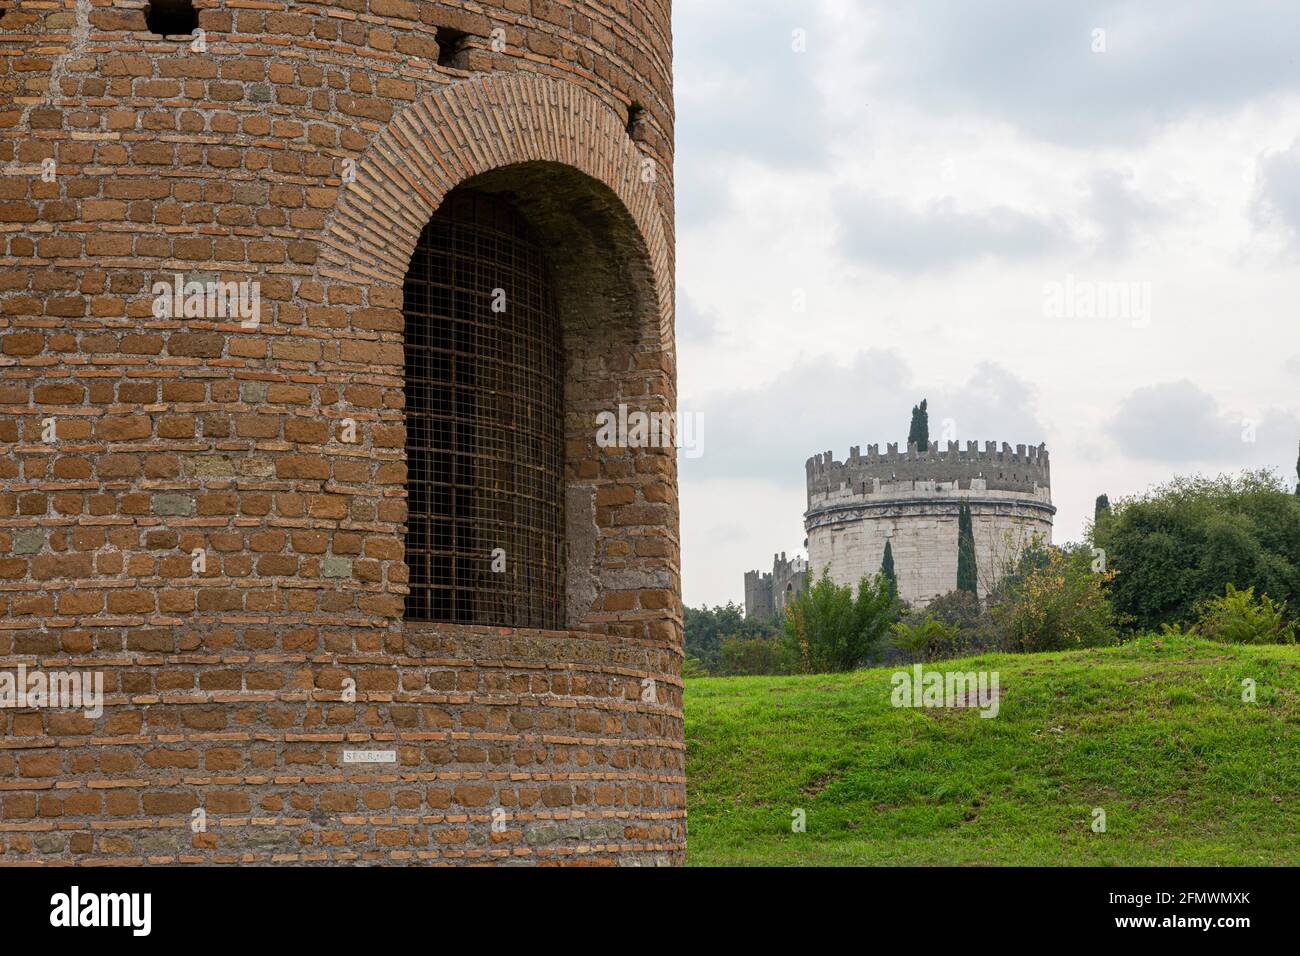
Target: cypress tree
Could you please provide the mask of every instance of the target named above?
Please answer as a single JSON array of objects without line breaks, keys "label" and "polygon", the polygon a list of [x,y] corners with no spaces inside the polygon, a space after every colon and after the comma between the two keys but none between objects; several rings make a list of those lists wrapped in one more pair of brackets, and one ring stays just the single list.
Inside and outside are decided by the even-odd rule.
[{"label": "cypress tree", "polygon": [[915,444],[920,452],[928,449],[929,443],[927,400],[923,399],[918,406],[913,406],[908,439],[908,445]]},{"label": "cypress tree", "polygon": [[893,593],[896,595],[898,590],[896,572],[892,552],[891,541],[887,539],[884,551],[881,569],[881,573],[887,580]]},{"label": "cypress tree", "polygon": [[966,591],[978,596],[976,557],[971,513],[968,504],[964,501],[960,504],[958,528],[958,560],[956,585],[958,590]]},{"label": "cypress tree", "polygon": [[1104,513],[1109,512],[1110,508],[1110,503],[1107,495],[1103,493],[1096,498],[1094,514],[1094,524],[1099,524]]}]

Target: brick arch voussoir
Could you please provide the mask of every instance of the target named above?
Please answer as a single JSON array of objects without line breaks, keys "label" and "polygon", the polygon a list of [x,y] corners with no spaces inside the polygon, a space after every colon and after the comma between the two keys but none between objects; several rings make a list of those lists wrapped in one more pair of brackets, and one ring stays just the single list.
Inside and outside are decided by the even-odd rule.
[{"label": "brick arch voussoir", "polygon": [[640,234],[655,282],[657,331],[664,348],[671,348],[673,299],[672,262],[656,186],[642,175],[644,155],[632,142],[619,115],[595,95],[563,80],[524,74],[485,74],[431,92],[399,112],[375,138],[357,163],[354,180],[346,184],[325,227],[318,268],[320,276],[400,288],[418,237],[447,192],[466,179],[498,168],[524,162],[543,161],[566,165],[605,185],[618,197]]}]

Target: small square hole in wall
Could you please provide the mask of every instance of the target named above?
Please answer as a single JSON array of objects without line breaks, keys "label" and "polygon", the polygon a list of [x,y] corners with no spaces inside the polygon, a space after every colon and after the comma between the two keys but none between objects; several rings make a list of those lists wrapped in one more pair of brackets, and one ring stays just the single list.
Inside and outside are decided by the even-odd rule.
[{"label": "small square hole in wall", "polygon": [[198,16],[192,0],[154,0],[145,7],[146,23],[151,33],[162,36],[188,36],[198,28]]},{"label": "small square hole in wall", "polygon": [[466,52],[469,34],[449,27],[438,27],[435,38],[439,47],[438,64],[445,67],[461,69],[465,69],[465,58],[463,54]]},{"label": "small square hole in wall", "polygon": [[634,103],[629,106],[626,125],[626,132],[633,141],[639,142],[645,140],[647,128],[647,117],[643,108],[638,104]]}]

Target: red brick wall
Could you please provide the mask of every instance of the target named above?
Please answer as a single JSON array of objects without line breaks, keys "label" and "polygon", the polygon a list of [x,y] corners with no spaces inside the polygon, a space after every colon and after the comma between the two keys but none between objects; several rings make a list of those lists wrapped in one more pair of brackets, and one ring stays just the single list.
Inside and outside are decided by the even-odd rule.
[{"label": "red brick wall", "polygon": [[[665,449],[598,449],[593,414],[623,402],[649,411],[674,408],[670,41],[668,3],[511,0],[485,6],[382,0],[314,4],[216,0],[198,3],[207,50],[148,35],[141,9],[106,2],[0,4],[0,332],[0,669],[101,671],[106,686],[103,716],[53,709],[0,709],[0,863],[85,862],[681,862],[685,840],[675,457]],[[469,179],[479,188],[510,191],[550,243],[566,340],[568,631],[546,632],[402,623],[404,462],[400,280],[420,229],[447,190]],[[216,318],[155,318],[151,285],[176,275],[260,282],[260,325]],[[437,66],[437,26],[470,34],[453,67]],[[396,750],[396,764],[344,764],[346,750]],[[343,419],[356,422],[357,442],[341,440]],[[629,136],[628,105],[645,110]],[[46,419],[55,419],[56,441],[41,440]]]}]

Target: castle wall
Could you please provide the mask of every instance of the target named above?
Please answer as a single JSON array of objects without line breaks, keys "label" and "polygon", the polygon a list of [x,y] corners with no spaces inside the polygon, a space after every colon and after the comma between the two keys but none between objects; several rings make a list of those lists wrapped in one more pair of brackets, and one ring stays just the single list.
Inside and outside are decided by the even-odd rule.
[{"label": "castle wall", "polygon": [[781,611],[803,591],[806,585],[807,573],[807,562],[799,557],[786,561],[784,552],[774,566],[772,578],[772,606],[774,614]]},{"label": "castle wall", "polygon": [[1000,452],[989,442],[982,457],[971,442],[968,457],[951,443],[946,453],[933,444],[928,455],[912,448],[902,453],[892,446],[883,456],[873,446],[865,457],[853,450],[848,463],[835,462],[829,454],[808,460],[809,508],[805,515],[809,554],[809,573],[816,579],[826,567],[835,583],[856,586],[862,577],[879,573],[887,539],[890,543],[901,597],[919,607],[956,587],[958,512],[963,499],[970,505],[975,542],[979,596],[985,597],[1017,553],[1034,540],[1051,543],[1052,514],[1045,449],[1003,446]]},{"label": "castle wall", "polygon": [[806,586],[808,565],[806,560],[796,555],[793,559],[786,559],[786,553],[774,554],[772,572],[749,571],[744,574],[746,618],[771,618],[784,609]]},{"label": "castle wall", "polygon": [[[908,505],[861,515],[845,514],[808,529],[810,573],[816,577],[829,565],[832,580],[841,585],[857,585],[863,576],[874,576],[881,568],[886,540],[890,540],[901,597],[919,607],[956,587],[958,503],[954,502],[933,502]],[[1010,502],[993,505],[972,502],[971,507],[976,550],[979,594],[983,599],[997,579],[1005,562],[1036,536],[1045,543],[1051,543],[1051,522],[1039,511]]]},{"label": "castle wall", "polygon": [[753,618],[767,618],[772,616],[773,612],[772,579],[770,572],[755,571],[746,572],[744,577],[745,593],[745,607],[746,617]]},{"label": "castle wall", "polygon": [[[0,710],[0,863],[675,863],[685,856],[677,468],[671,450],[596,447],[594,413],[625,403],[650,411],[675,409],[670,4],[656,0],[501,0],[480,4],[375,0],[198,2],[206,49],[149,33],[142,4],[16,2],[0,20],[0,376],[0,668],[102,672],[104,713],[34,708]],[[476,188],[509,191],[557,254],[555,284],[565,328],[567,628],[551,632],[403,621],[405,501],[402,280],[419,232],[449,189],[472,179]],[[173,278],[260,282],[260,325],[209,316],[158,317],[151,286]],[[392,763],[349,764],[343,751],[393,751]]]}]

